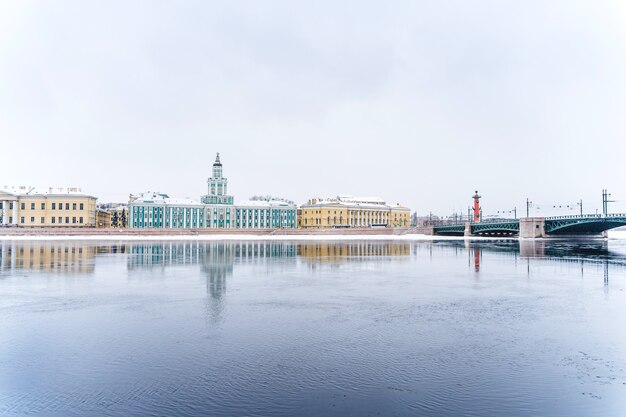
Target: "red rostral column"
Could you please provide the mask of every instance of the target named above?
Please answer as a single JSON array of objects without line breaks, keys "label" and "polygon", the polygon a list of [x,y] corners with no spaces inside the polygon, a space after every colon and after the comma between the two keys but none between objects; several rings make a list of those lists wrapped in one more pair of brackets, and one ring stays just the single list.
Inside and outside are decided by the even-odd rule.
[{"label": "red rostral column", "polygon": [[474,223],[477,223],[481,221],[481,209],[480,205],[479,200],[482,196],[478,195],[478,191],[475,191],[475,195],[473,197],[474,203],[473,212],[473,219]]}]

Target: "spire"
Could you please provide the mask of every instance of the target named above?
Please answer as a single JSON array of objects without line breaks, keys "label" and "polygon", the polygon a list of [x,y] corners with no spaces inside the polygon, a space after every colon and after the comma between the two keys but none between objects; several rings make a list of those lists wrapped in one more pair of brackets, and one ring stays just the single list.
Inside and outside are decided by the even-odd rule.
[{"label": "spire", "polygon": [[216,159],[213,165],[214,166],[222,166],[222,165],[220,161],[220,158],[219,151],[216,155]]}]

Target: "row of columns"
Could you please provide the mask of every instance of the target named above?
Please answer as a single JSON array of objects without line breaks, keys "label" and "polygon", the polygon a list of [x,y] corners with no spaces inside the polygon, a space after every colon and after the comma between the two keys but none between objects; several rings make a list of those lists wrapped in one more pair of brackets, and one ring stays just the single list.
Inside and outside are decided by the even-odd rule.
[{"label": "row of columns", "polygon": [[[17,213],[17,207],[18,203],[17,200],[2,200],[2,225],[10,225],[8,224],[16,225],[18,224]],[[13,203],[12,211],[10,209],[10,204]],[[13,222],[9,223],[10,217],[12,217],[11,221]],[[11,211],[11,214],[8,212]]]},{"label": "row of columns", "polygon": [[359,210],[355,210],[351,212],[351,217],[356,219],[356,226],[368,226],[372,224],[388,224],[389,219],[385,219],[385,214],[390,212],[382,211]]}]

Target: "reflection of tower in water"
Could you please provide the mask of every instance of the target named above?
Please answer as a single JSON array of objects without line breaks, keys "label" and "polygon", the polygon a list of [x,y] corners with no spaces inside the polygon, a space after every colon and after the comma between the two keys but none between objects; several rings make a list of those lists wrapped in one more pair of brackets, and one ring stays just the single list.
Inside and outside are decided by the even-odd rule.
[{"label": "reflection of tower in water", "polygon": [[474,272],[480,272],[480,265],[482,253],[481,248],[477,243],[466,240],[464,244],[468,254],[468,267],[471,267],[472,261],[472,257],[473,259]]},{"label": "reflection of tower in water", "polygon": [[479,247],[477,246],[476,245],[473,249],[474,257],[474,268],[475,272],[479,272],[480,270],[480,264],[481,252]]},{"label": "reflection of tower in water", "polygon": [[207,280],[206,282],[207,292],[211,299],[220,301],[226,288],[226,278],[232,275],[233,271],[234,255],[234,244],[228,242],[224,243],[210,242],[204,248],[201,265],[201,270],[206,274]]},{"label": "reflection of tower in water", "polygon": [[229,277],[233,275],[235,260],[240,264],[258,264],[263,262],[268,258],[295,258],[296,250],[295,244],[288,242],[211,242],[205,244],[201,264],[201,270],[206,274],[207,304],[208,311],[212,320],[216,321],[221,318],[225,302],[224,297],[227,287],[226,282]]}]

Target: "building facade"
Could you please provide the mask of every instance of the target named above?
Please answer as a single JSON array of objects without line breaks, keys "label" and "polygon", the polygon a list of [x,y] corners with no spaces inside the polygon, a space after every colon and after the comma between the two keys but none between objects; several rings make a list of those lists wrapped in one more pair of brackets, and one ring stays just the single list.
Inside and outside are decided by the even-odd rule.
[{"label": "building facade", "polygon": [[147,192],[136,195],[131,195],[128,206],[129,218],[129,227],[142,229],[151,228],[202,228],[206,227],[206,205],[190,199],[172,199],[167,194],[151,192]]},{"label": "building facade", "polygon": [[96,227],[99,228],[111,228],[112,226],[112,220],[111,222],[112,217],[110,212],[101,208],[97,207],[96,212]]},{"label": "building facade", "polygon": [[293,229],[297,227],[297,208],[292,202],[267,196],[268,197],[254,197],[250,200],[236,206],[235,213],[235,228],[241,229],[260,228],[272,229],[285,228]]},{"label": "building facade", "polygon": [[207,194],[201,197],[200,202],[187,199],[183,200],[175,200],[164,194],[147,192],[131,197],[128,205],[129,227],[134,228],[205,228],[228,229],[260,229],[297,228],[297,207],[292,201],[267,196],[255,197],[241,204],[235,204],[234,197],[228,194],[228,180],[223,175],[223,166],[218,152],[212,168],[212,174],[207,181]]},{"label": "building facade", "polygon": [[[104,203],[102,204],[98,204],[98,210],[107,212],[110,216],[109,227],[114,228],[124,228],[128,227],[128,212],[126,203]],[[105,215],[101,215],[103,217],[103,221]],[[97,222],[100,224],[100,221]]]},{"label": "building facade", "polygon": [[5,226],[30,227],[96,227],[96,197],[85,194],[78,188],[57,188],[37,189],[33,187],[20,186],[16,187],[6,187],[0,188],[0,225]]},{"label": "building facade", "polygon": [[301,228],[348,228],[371,227],[408,227],[410,223],[410,209],[399,205],[392,206],[377,198],[363,198],[344,196],[328,199],[310,199],[306,204],[301,206],[299,223]]}]

